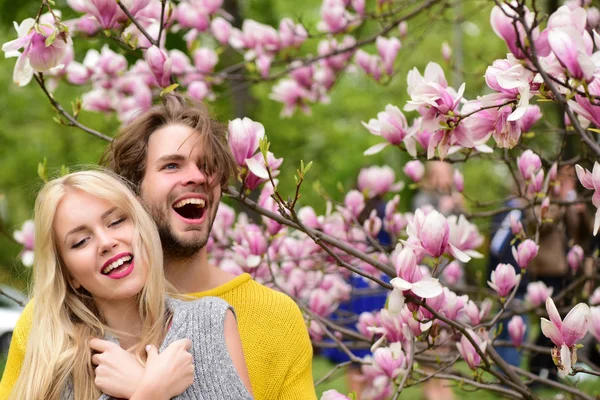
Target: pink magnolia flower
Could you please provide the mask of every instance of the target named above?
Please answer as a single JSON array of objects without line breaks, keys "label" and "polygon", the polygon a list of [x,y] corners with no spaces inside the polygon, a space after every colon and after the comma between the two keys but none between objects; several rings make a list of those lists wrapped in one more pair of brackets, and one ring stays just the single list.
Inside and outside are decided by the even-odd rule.
[{"label": "pink magnolia flower", "polygon": [[441,49],[442,56],[445,61],[448,62],[450,61],[452,54],[452,49],[446,41],[445,40],[442,44]]},{"label": "pink magnolia flower", "polygon": [[491,281],[488,281],[488,285],[497,292],[499,296],[503,298],[508,296],[514,287],[519,284],[521,278],[521,274],[517,275],[513,266],[509,264],[503,264],[501,262],[491,274]]},{"label": "pink magnolia flower", "polygon": [[580,80],[584,80],[589,83],[594,77],[595,66],[594,62],[590,56],[586,51],[584,41],[580,32],[573,27],[562,27],[550,30],[548,34],[548,42],[555,56],[567,71],[571,77]]},{"label": "pink magnolia flower", "polygon": [[298,106],[305,114],[309,115],[311,111],[306,102],[315,101],[315,97],[311,92],[294,80],[290,79],[282,79],[272,88],[272,92],[269,97],[274,100],[284,104],[284,108],[281,113],[281,117],[288,117],[292,116]]},{"label": "pink magnolia flower", "polygon": [[206,82],[200,81],[193,81],[188,86],[188,92],[187,90],[188,95],[196,100],[201,101],[207,98],[211,98],[211,91],[209,87]]},{"label": "pink magnolia flower", "polygon": [[213,72],[215,67],[219,61],[217,53],[213,50],[209,48],[204,47],[197,50],[194,54],[194,64],[201,73],[208,74]]},{"label": "pink magnolia flower", "polygon": [[449,285],[454,286],[459,282],[463,275],[463,267],[458,261],[453,261],[447,265],[443,270],[442,275],[444,279]]},{"label": "pink magnolia flower", "polygon": [[341,43],[334,39],[326,39],[319,42],[318,47],[318,52],[319,56],[327,56],[335,52],[340,53],[332,56],[326,57],[321,60],[321,65],[329,68],[334,71],[338,71],[344,68],[355,52],[351,50],[343,51],[346,49],[350,49],[356,44],[356,40],[351,36],[345,36]]},{"label": "pink magnolia flower", "polygon": [[322,20],[317,24],[317,29],[322,32],[337,33],[344,31],[350,23],[351,16],[348,11],[347,11],[343,0],[324,0],[321,9],[321,16]]},{"label": "pink magnolia flower", "polygon": [[[258,153],[253,157],[246,159],[246,165],[249,171],[245,181],[245,185],[249,190],[253,190],[263,183],[268,181],[269,177],[262,153]],[[267,164],[271,172],[271,176],[274,177],[278,176],[280,172],[279,168],[283,162],[283,158],[276,159],[272,152],[267,152]]]},{"label": "pink magnolia flower", "polygon": [[363,194],[357,190],[350,190],[346,195],[344,201],[344,205],[346,209],[350,211],[352,217],[356,218],[361,213],[365,206],[365,200]]},{"label": "pink magnolia flower", "polygon": [[[3,44],[2,49],[5,53],[5,57],[18,57],[13,72],[13,82],[20,86],[26,86],[31,80],[35,71],[40,72],[47,72],[60,65],[67,53],[68,47],[71,43],[71,39],[64,32],[59,34],[51,45],[46,46],[46,41],[53,33],[58,28],[47,23],[42,22],[36,26],[36,21],[32,18],[27,18],[19,25],[13,23],[18,33],[18,38]],[[18,53],[20,49],[24,49],[22,53]]]},{"label": "pink magnolia flower", "polygon": [[193,28],[200,32],[204,32],[208,30],[210,26],[210,21],[209,10],[208,10],[201,6],[199,1],[181,1],[177,6],[174,12],[174,18],[182,28]]},{"label": "pink magnolia flower", "polygon": [[211,30],[214,36],[221,45],[227,45],[228,43],[232,28],[231,24],[228,21],[221,17],[215,17],[211,22]]},{"label": "pink magnolia flower", "polygon": [[355,61],[358,66],[363,69],[365,73],[372,76],[375,81],[379,81],[383,73],[383,67],[381,58],[379,56],[370,54],[361,49],[356,52]]},{"label": "pink magnolia flower", "polygon": [[368,219],[364,221],[363,226],[366,234],[372,238],[376,238],[381,230],[382,226],[382,221],[377,215],[377,210],[372,210],[372,211]]},{"label": "pink magnolia flower", "polygon": [[156,46],[153,46],[146,50],[145,59],[149,66],[154,77],[160,87],[168,87],[171,83],[171,70],[172,60],[163,49],[161,49]]},{"label": "pink magnolia flower", "polygon": [[14,239],[24,247],[20,254],[21,259],[24,266],[29,267],[33,266],[34,260],[34,220],[26,220],[23,224],[20,230],[14,232],[13,235]]},{"label": "pink magnolia flower", "polygon": [[566,375],[572,373],[572,366],[576,360],[576,342],[586,335],[588,328],[590,313],[590,309],[586,304],[580,303],[570,310],[563,321],[552,299],[548,298],[546,301],[546,307],[550,320],[541,317],[541,325],[542,333],[552,341],[556,346],[552,353],[553,359],[561,375]]},{"label": "pink magnolia flower", "polygon": [[581,246],[577,245],[574,245],[569,251],[567,256],[567,260],[570,267],[575,273],[579,268],[584,258],[584,252]]},{"label": "pink magnolia flower", "polygon": [[[527,57],[520,48],[528,49],[526,29],[521,22],[516,22],[516,31],[513,24],[514,18],[519,16],[508,4],[502,4],[499,6],[495,6],[491,11],[490,21],[492,28],[496,34],[505,41],[512,54],[519,59],[523,59]],[[545,47],[544,36],[539,34],[539,28],[536,27],[532,33],[536,48],[539,56],[545,57],[548,53],[547,44]],[[534,21],[535,15],[526,7],[524,7],[526,25],[530,27]],[[513,0],[512,5],[517,5]]]},{"label": "pink magnolia flower", "polygon": [[364,122],[361,122],[363,126],[369,130],[374,135],[383,137],[387,142],[378,144],[365,151],[365,155],[370,155],[375,154],[382,150],[389,144],[396,145],[401,144],[406,137],[409,136],[409,129],[406,118],[399,108],[388,103],[384,112],[379,112],[377,116],[379,119],[370,119],[368,124]]},{"label": "pink magnolia flower", "polygon": [[384,69],[388,75],[392,75],[393,73],[394,62],[396,58],[401,47],[401,43],[399,39],[394,37],[390,38],[379,36],[376,40],[376,46],[379,54],[382,60]]},{"label": "pink magnolia flower", "polygon": [[526,268],[529,263],[536,257],[538,253],[539,247],[533,240],[527,239],[519,244],[517,248],[512,247],[512,253],[517,263],[522,269]]},{"label": "pink magnolia flower", "polygon": [[592,305],[600,305],[600,287],[597,287],[592,294],[589,299],[589,304]]},{"label": "pink magnolia flower", "polygon": [[462,193],[464,189],[464,178],[461,172],[457,169],[454,169],[453,179],[456,189],[459,193]]},{"label": "pink magnolia flower", "polygon": [[600,164],[596,161],[593,168],[592,172],[588,171],[589,170],[583,168],[579,165],[576,165],[576,171],[578,178],[580,182],[585,188],[590,190],[594,190],[592,201],[595,207],[598,209],[595,215],[594,225],[594,229],[593,233],[595,236],[600,228]]},{"label": "pink magnolia flower", "polygon": [[403,171],[413,182],[418,183],[423,177],[425,173],[425,167],[421,161],[417,160],[408,161],[403,169]]},{"label": "pink magnolia flower", "polygon": [[408,366],[408,360],[401,348],[400,342],[394,342],[389,345],[389,347],[381,347],[375,350],[373,356],[374,366],[390,379],[393,380],[397,378],[400,374],[405,373]]},{"label": "pink magnolia flower", "polygon": [[525,296],[525,301],[535,307],[540,307],[545,302],[547,298],[551,297],[553,292],[553,288],[548,288],[543,282],[539,281],[529,283],[527,287],[527,293]]},{"label": "pink magnolia flower", "polygon": [[517,164],[522,177],[526,180],[532,179],[533,175],[539,171],[542,165],[540,157],[532,151],[533,150],[528,149],[521,154],[517,159]]},{"label": "pink magnolia flower", "polygon": [[[477,351],[475,346],[469,341],[465,335],[462,335],[460,342],[457,342],[457,347],[461,355],[471,369],[474,370],[480,365],[482,361],[481,357]],[[477,348],[484,354],[486,349],[487,342],[484,340],[471,329],[467,329],[466,332],[473,340],[477,344]]]},{"label": "pink magnolia flower", "polygon": [[321,225],[317,216],[314,210],[311,206],[304,206],[298,210],[297,215],[301,222],[305,225],[310,228],[316,229],[320,229]]},{"label": "pink magnolia flower", "polygon": [[479,232],[477,226],[468,221],[465,216],[461,214],[458,218],[456,215],[450,215],[447,219],[450,228],[449,243],[461,252],[465,253],[468,257],[477,258],[481,258],[484,256],[475,250],[483,244],[484,238]]},{"label": "pink magnolia flower", "polygon": [[517,210],[516,212],[511,212],[509,215],[509,221],[511,229],[512,234],[516,236],[517,237],[521,237],[524,233],[524,231],[523,226],[520,220],[521,212]]},{"label": "pink magnolia flower", "polygon": [[308,37],[308,33],[302,24],[295,24],[294,21],[289,18],[283,18],[279,25],[279,35],[281,43],[282,48],[297,47],[301,46]]},{"label": "pink magnolia flower", "polygon": [[444,287],[444,292],[443,303],[439,306],[441,306],[440,312],[444,315],[449,319],[454,320],[458,317],[459,313],[463,311],[469,300],[468,296],[466,295],[459,296],[448,288]]},{"label": "pink magnolia flower", "polygon": [[388,309],[393,313],[399,313],[404,305],[404,293],[412,293],[415,295],[424,298],[430,298],[435,297],[441,294],[443,289],[438,280],[434,278],[423,275],[417,263],[416,255],[412,249],[406,247],[394,256],[392,261],[396,268],[397,277],[392,279],[390,283],[394,286],[388,305]]},{"label": "pink magnolia flower", "polygon": [[591,307],[590,309],[589,322],[589,331],[596,339],[596,340],[600,341],[600,307]]},{"label": "pink magnolia flower", "polygon": [[265,131],[264,127],[261,123],[253,121],[246,117],[242,119],[238,118],[228,122],[228,134],[229,132],[228,142],[233,155],[240,168],[246,166],[246,161],[254,156],[255,152],[259,149],[260,141],[265,137]]},{"label": "pink magnolia flower", "polygon": [[511,318],[508,324],[508,331],[511,339],[516,348],[520,347],[523,341],[526,331],[526,327],[522,317],[516,315]]},{"label": "pink magnolia flower", "polygon": [[320,399],[321,400],[351,400],[350,398],[346,396],[341,394],[336,390],[330,390],[324,391]]},{"label": "pink magnolia flower", "polygon": [[481,310],[474,301],[470,300],[466,303],[461,311],[464,314],[468,317],[472,326],[476,326],[480,324],[484,318],[488,315],[491,309],[492,305],[492,301],[487,297],[481,304]]},{"label": "pink magnolia flower", "polygon": [[388,166],[371,166],[373,167],[364,168],[359,172],[357,184],[359,190],[367,193],[368,197],[373,197],[378,195],[382,195],[388,192],[395,192],[399,191],[403,188],[403,184],[401,181],[394,184],[395,176],[394,170]]}]

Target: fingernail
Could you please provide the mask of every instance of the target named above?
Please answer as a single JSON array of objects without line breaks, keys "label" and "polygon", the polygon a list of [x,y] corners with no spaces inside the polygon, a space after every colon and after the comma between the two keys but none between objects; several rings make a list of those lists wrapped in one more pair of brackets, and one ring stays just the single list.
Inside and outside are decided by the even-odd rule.
[{"label": "fingernail", "polygon": [[149,349],[150,351],[151,345],[146,345],[145,349],[148,353]]}]

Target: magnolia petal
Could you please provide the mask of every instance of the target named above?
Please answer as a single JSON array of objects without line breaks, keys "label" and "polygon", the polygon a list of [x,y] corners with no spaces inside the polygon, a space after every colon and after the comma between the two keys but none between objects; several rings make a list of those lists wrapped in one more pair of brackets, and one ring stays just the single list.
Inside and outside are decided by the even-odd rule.
[{"label": "magnolia petal", "polygon": [[594,188],[592,177],[592,174],[588,171],[579,165],[577,163],[575,166],[577,176],[581,184],[587,189],[593,190]]},{"label": "magnolia petal", "polygon": [[385,334],[381,337],[371,346],[370,350],[373,354],[374,353],[376,349],[380,347],[386,338]]},{"label": "magnolia petal", "polygon": [[257,267],[260,263],[261,261],[261,257],[257,255],[251,255],[246,258],[246,264],[249,268],[253,268]]},{"label": "magnolia petal", "polygon": [[27,267],[29,267],[33,266],[34,262],[34,251],[28,250],[22,252],[21,257],[22,264]]},{"label": "magnolia petal", "polygon": [[561,364],[562,368],[558,368],[559,374],[564,377],[565,376],[571,373],[571,353],[569,347],[564,344],[560,347]]},{"label": "magnolia petal", "polygon": [[563,321],[561,332],[562,332],[563,340],[567,346],[571,346],[575,344],[575,342],[584,337],[588,329],[588,322],[590,311],[589,307],[585,303],[580,303],[571,309]]},{"label": "magnolia petal", "polygon": [[253,158],[249,158],[245,160],[245,161],[247,168],[256,176],[261,179],[263,179],[268,180],[269,178],[268,172],[264,164],[264,162],[261,162]]},{"label": "magnolia petal", "polygon": [[400,314],[405,302],[405,298],[401,289],[394,288],[391,293],[388,300],[388,306],[387,308],[390,314],[395,316]]},{"label": "magnolia petal", "polygon": [[451,254],[458,260],[464,263],[470,261],[471,257],[453,245],[449,244]]},{"label": "magnolia petal", "polygon": [[541,329],[544,335],[552,341],[555,345],[559,346],[563,344],[562,336],[560,332],[554,324],[545,318],[541,318]]},{"label": "magnolia petal", "polygon": [[386,147],[390,144],[387,142],[383,142],[372,146],[366,150],[364,151],[363,155],[367,156],[376,154],[380,152]]},{"label": "magnolia petal", "polygon": [[23,53],[18,58],[14,68],[13,75],[13,82],[19,86],[26,86],[30,82],[33,77],[34,71],[29,62],[29,58]]},{"label": "magnolia petal", "polygon": [[475,146],[475,148],[476,150],[482,153],[492,153],[494,152],[493,148],[487,145],[483,144]]},{"label": "magnolia petal", "polygon": [[408,137],[404,139],[404,143],[407,151],[411,157],[416,158],[417,152],[416,145],[416,141],[413,137]]},{"label": "magnolia petal", "polygon": [[393,278],[390,282],[394,287],[396,289],[403,291],[410,290],[412,287],[412,283],[408,282],[401,278],[395,277],[397,278]]},{"label": "magnolia petal", "polygon": [[412,284],[411,291],[416,295],[420,297],[426,298],[430,298],[435,297],[439,295],[443,292],[443,288],[437,279],[430,277],[425,277],[419,281]]},{"label": "magnolia petal", "polygon": [[485,256],[481,253],[477,251],[473,250],[472,250],[465,251],[465,253],[472,258],[480,259],[484,257]]},{"label": "magnolia petal", "polygon": [[551,297],[548,297],[545,303],[549,318],[552,323],[560,330],[562,327],[562,320],[553,300]]},{"label": "magnolia petal", "polygon": [[600,210],[599,208],[596,212],[594,222],[594,228],[593,235],[596,236],[600,228]]}]

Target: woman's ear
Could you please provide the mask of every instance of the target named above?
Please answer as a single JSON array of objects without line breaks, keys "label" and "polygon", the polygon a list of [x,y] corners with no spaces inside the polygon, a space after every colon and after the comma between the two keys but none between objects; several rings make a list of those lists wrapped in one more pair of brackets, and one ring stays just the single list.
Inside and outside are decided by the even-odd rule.
[{"label": "woman's ear", "polygon": [[74,278],[71,278],[71,284],[74,289],[77,290],[81,288],[81,284]]}]

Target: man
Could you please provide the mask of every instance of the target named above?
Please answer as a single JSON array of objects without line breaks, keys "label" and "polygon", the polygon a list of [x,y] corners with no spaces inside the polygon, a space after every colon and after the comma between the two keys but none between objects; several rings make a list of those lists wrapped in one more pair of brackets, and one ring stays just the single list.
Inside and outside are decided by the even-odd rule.
[{"label": "man", "polygon": [[[165,96],[163,103],[142,114],[122,131],[105,154],[104,164],[133,183],[135,190],[155,221],[159,230],[165,258],[165,275],[176,289],[193,297],[216,296],[228,301],[235,308],[241,339],[255,399],[316,399],[312,377],[312,349],[304,321],[298,307],[289,297],[259,284],[246,274],[236,277],[209,264],[206,246],[218,207],[222,191],[237,168],[227,145],[225,127],[211,119],[205,107],[190,104],[182,95],[172,94]],[[0,385],[0,400],[7,398],[17,378],[25,353],[33,313],[31,302],[23,313],[15,329],[5,372]]]}]

